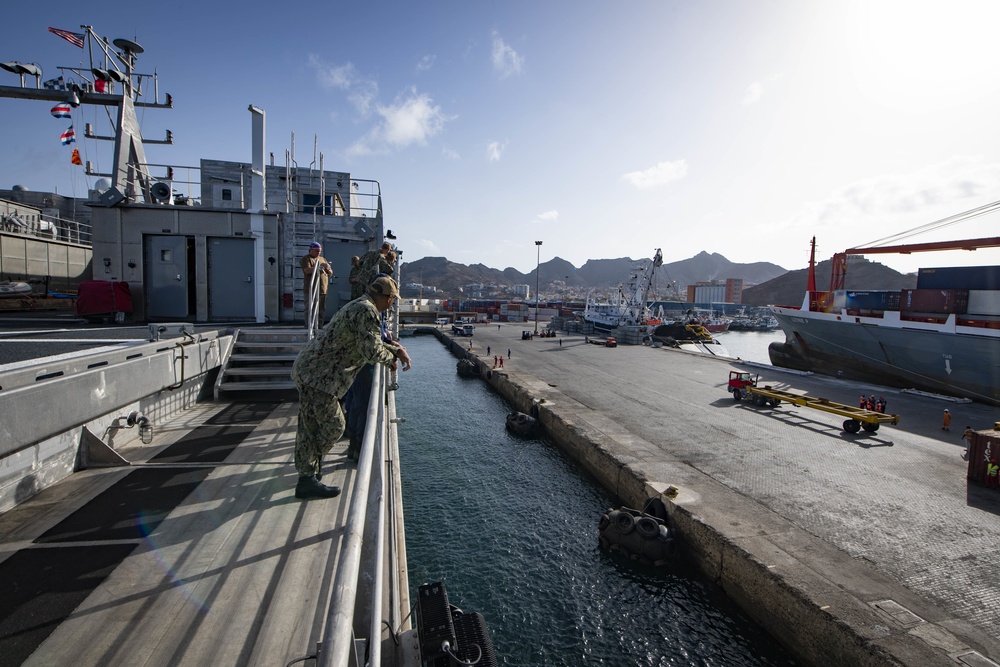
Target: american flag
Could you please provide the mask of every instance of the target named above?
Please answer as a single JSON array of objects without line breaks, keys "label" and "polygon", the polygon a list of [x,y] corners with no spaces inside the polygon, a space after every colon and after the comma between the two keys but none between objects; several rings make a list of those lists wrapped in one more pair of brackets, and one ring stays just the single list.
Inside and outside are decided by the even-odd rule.
[{"label": "american flag", "polygon": [[61,141],[62,145],[68,145],[75,142],[75,132],[72,125],[61,135]]},{"label": "american flag", "polygon": [[80,48],[84,48],[84,40],[85,34],[71,32],[57,28],[49,27],[48,31]]}]

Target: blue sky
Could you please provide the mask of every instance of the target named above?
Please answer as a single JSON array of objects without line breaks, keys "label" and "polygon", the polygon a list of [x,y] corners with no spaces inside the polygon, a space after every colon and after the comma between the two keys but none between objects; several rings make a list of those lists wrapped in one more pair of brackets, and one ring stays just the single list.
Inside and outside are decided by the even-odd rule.
[{"label": "blue sky", "polygon": [[[7,8],[0,59],[39,63],[47,78],[81,62],[84,52],[46,31],[49,26],[77,31],[87,23],[100,35],[133,39],[145,48],[137,70],[159,74],[160,95],[172,93],[175,109],[139,111],[145,137],[158,140],[170,128],[175,145],[146,147],[149,162],[197,166],[199,158],[250,161],[250,103],[267,112],[267,147],[281,165],[294,131],[296,162],[312,163],[314,142],[329,168],[381,183],[386,221],[410,262],[426,255],[528,272],[536,264],[535,240],[542,240],[541,262],[558,256],[580,267],[588,258],[647,257],[660,246],[668,263],[708,250],[736,262],[770,261],[791,269],[806,266],[810,237],[817,236],[819,259],[1000,199],[1000,48],[993,33],[1000,17],[1000,3],[990,0],[700,0],[437,2],[294,2],[284,10],[255,10],[250,2],[182,1],[84,9],[84,3],[53,0],[37,7],[23,3]],[[45,102],[0,99],[0,184],[84,196],[91,183],[58,140],[67,121],[53,119]],[[899,270],[956,263],[971,265],[1000,263],[1000,250],[871,257]],[[918,242],[999,235],[997,214],[909,239]],[[81,140],[76,146],[100,168],[111,169],[109,145]],[[104,112],[81,107],[72,118],[79,137],[87,121],[106,134]],[[0,71],[4,85],[16,84],[17,76]]]}]

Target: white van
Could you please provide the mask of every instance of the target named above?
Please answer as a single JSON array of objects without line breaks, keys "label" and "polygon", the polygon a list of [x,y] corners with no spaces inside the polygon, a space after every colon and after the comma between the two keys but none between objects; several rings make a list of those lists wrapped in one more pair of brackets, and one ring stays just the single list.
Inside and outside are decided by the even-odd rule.
[{"label": "white van", "polygon": [[438,326],[444,326],[449,324],[449,318],[437,318],[434,323]]}]

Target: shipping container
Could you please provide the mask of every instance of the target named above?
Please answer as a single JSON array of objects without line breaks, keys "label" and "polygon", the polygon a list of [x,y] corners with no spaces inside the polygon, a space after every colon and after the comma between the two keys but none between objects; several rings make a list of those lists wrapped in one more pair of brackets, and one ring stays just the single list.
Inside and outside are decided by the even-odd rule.
[{"label": "shipping container", "polygon": [[970,315],[989,315],[1000,316],[1000,290],[970,290],[969,293],[967,313]]},{"label": "shipping container", "polygon": [[922,268],[918,270],[917,289],[954,289],[977,290],[1000,290],[1000,266],[981,266],[979,267],[956,267]]},{"label": "shipping container", "polygon": [[900,310],[907,312],[913,312],[934,314],[965,313],[968,306],[969,291],[962,289],[903,289],[900,295]]},{"label": "shipping container", "polygon": [[881,311],[895,311],[900,309],[900,290],[891,291],[847,291],[845,297],[845,306],[848,310]]}]

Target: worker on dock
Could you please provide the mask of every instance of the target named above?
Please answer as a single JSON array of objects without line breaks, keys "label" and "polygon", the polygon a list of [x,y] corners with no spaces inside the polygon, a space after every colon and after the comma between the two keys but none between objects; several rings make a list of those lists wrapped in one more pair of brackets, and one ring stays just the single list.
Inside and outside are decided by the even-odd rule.
[{"label": "worker on dock", "polygon": [[292,375],[298,389],[300,406],[296,434],[294,464],[299,475],[294,496],[301,499],[331,498],[340,494],[340,487],[323,485],[319,479],[322,458],[342,436],[346,427],[345,417],[339,401],[347,393],[360,369],[369,363],[383,363],[395,371],[398,361],[402,362],[404,371],[410,369],[411,361],[406,349],[397,343],[383,341],[380,313],[388,309],[398,296],[398,289],[391,277],[383,276],[372,281],[365,296],[351,302],[338,311],[329,324],[304,346],[293,365]]},{"label": "worker on dock", "polygon": [[946,431],[950,431],[950,425],[952,416],[949,409],[944,409],[943,415],[943,419],[941,429]]},{"label": "worker on dock", "polygon": [[997,458],[993,458],[987,463],[986,472],[986,477],[985,484],[986,488],[998,488],[998,473],[1000,473],[1000,466]]}]

